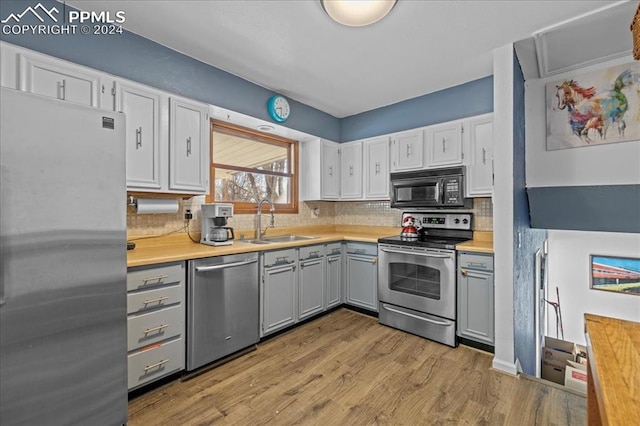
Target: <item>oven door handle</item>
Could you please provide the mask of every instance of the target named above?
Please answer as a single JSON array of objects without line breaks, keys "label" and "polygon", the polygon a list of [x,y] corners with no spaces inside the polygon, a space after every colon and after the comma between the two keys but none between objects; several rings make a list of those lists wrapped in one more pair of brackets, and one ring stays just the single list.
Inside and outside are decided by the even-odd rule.
[{"label": "oven door handle", "polygon": [[407,316],[420,320],[442,326],[448,326],[452,324],[449,322],[433,320],[433,319],[423,317],[402,311],[394,309],[385,304],[382,304],[382,307],[386,310],[399,314]]},{"label": "oven door handle", "polygon": [[421,252],[413,252],[393,249],[393,250],[388,249],[384,248],[379,249],[384,252],[391,253],[403,254],[421,256],[425,257],[440,258],[448,258],[452,257],[451,255],[447,254],[436,254]]}]

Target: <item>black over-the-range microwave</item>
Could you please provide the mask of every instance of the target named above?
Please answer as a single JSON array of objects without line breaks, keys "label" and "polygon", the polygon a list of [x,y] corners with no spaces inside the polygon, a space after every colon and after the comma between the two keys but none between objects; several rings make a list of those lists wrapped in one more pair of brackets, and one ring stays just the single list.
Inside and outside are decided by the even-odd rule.
[{"label": "black over-the-range microwave", "polygon": [[465,166],[426,170],[390,173],[390,191],[391,207],[398,208],[471,208],[473,200],[469,198],[464,198],[464,182]]}]

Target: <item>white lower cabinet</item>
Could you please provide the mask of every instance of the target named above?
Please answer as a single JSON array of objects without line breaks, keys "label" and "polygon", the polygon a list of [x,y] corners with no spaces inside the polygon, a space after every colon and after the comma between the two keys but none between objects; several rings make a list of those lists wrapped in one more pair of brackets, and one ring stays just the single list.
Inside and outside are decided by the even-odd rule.
[{"label": "white lower cabinet", "polygon": [[492,346],[494,345],[494,289],[493,256],[486,254],[459,252],[458,257],[458,336],[481,343]]},{"label": "white lower cabinet", "polygon": [[347,243],[346,264],[346,303],[373,311],[378,311],[377,283],[377,245],[366,243],[352,243]]},{"label": "white lower cabinet", "polygon": [[276,251],[261,253],[261,319],[261,336],[267,335],[271,333],[294,324],[298,321],[297,312],[298,279],[297,268],[297,249],[288,249]]},{"label": "white lower cabinet", "polygon": [[313,246],[301,247],[299,250],[299,269],[298,304],[298,319],[301,320],[314,315],[320,313],[324,310],[325,270],[325,245],[315,245]]},{"label": "white lower cabinet", "polygon": [[260,305],[261,317],[260,336],[263,337],[319,314],[342,303],[342,251],[340,243],[307,245],[296,249],[277,250],[261,253],[261,301]]},{"label": "white lower cabinet", "polygon": [[185,290],[185,266],[183,261],[159,265],[130,268],[127,275],[127,312],[128,370],[128,389],[132,390],[185,368],[185,304],[184,300]]},{"label": "white lower cabinet", "polygon": [[327,244],[326,251],[326,263],[325,286],[325,300],[324,309],[326,310],[342,304],[342,252],[341,243],[333,243],[331,244]]}]

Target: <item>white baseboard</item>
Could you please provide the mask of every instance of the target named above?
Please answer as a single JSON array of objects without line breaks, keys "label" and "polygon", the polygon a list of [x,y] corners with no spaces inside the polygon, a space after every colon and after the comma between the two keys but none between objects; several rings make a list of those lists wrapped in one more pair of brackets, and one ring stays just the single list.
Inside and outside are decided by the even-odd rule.
[{"label": "white baseboard", "polygon": [[498,370],[514,375],[514,376],[518,374],[518,372],[516,364],[511,362],[507,362],[502,360],[500,360],[494,357],[492,365],[494,369]]}]

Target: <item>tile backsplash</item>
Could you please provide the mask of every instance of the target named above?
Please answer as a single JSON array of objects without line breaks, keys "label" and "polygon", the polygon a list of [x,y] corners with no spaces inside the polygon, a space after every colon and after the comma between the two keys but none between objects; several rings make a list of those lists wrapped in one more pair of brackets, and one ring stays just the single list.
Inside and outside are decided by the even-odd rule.
[{"label": "tile backsplash", "polygon": [[[275,214],[275,227],[290,227],[320,225],[362,225],[385,226],[399,226],[401,218],[402,210],[396,209],[391,209],[389,201],[355,201],[341,202],[318,201],[314,202],[300,202],[298,214]],[[193,233],[200,232],[200,206],[204,201],[204,195],[185,200],[180,200],[178,214],[136,214],[135,207],[129,206],[127,210],[127,228],[129,236],[153,235],[186,232],[186,222],[183,217],[186,209],[190,209],[194,215],[194,219],[189,222],[189,231]],[[474,230],[481,231],[493,231],[493,210],[491,198],[475,198],[472,211],[474,215]],[[239,214],[229,219],[229,225],[239,230],[255,229],[255,214]],[[268,215],[263,215],[263,225],[269,222]]]}]

